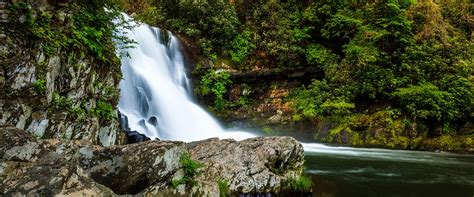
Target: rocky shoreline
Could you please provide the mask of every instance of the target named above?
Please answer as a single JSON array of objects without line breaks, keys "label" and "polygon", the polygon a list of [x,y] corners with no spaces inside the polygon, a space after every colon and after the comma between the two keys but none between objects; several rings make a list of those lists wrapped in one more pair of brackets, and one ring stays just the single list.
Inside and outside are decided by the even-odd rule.
[{"label": "rocky shoreline", "polygon": [[[302,145],[292,137],[259,137],[238,142],[230,139],[222,140],[215,138],[202,141],[189,143],[166,141],[149,141],[127,145],[104,147],[95,145],[83,140],[62,141],[57,139],[43,139],[37,140],[26,131],[12,127],[0,127],[0,193],[9,195],[141,195],[165,196],[170,195],[195,195],[218,196],[222,186],[219,182],[225,180],[228,194],[268,193],[278,193],[292,191],[287,182],[302,175],[304,166],[304,151]],[[196,177],[191,177],[194,184],[185,183],[173,185],[176,180],[185,178],[188,168],[181,158],[185,154],[189,154],[192,161],[203,164],[202,168],[196,169]]]}]

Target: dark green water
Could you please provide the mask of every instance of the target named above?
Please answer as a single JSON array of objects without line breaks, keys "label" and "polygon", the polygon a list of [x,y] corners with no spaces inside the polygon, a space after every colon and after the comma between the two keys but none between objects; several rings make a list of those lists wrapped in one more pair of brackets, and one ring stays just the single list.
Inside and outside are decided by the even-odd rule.
[{"label": "dark green water", "polygon": [[415,151],[402,151],[378,149],[363,149],[325,146],[318,144],[305,144],[306,156],[306,172],[313,178],[313,196],[321,197],[356,196],[366,197],[373,196],[396,197],[400,196],[407,197],[441,196],[446,197],[474,197],[474,155],[466,155],[446,153],[438,153]]}]

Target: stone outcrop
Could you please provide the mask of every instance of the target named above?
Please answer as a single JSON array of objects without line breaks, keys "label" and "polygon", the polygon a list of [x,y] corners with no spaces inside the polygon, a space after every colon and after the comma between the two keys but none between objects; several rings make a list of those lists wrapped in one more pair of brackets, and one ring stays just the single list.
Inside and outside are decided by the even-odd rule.
[{"label": "stone outcrop", "polygon": [[[302,175],[304,159],[302,146],[293,138],[285,137],[255,138],[242,141],[210,139],[203,141],[190,143],[163,141],[150,141],[128,145],[105,147],[94,145],[87,141],[82,140],[62,141],[56,139],[38,140],[34,138],[26,131],[13,127],[0,127],[0,193],[8,195],[90,195],[103,196],[131,194],[161,196],[180,195],[184,196],[193,195],[219,196],[218,180],[227,180],[230,191],[238,194],[249,193],[282,192],[288,189],[284,187],[288,179]],[[180,161],[180,156],[188,151],[193,159],[203,163],[206,167],[198,169],[198,175],[195,179],[197,184],[193,186],[180,185],[176,188],[171,187],[171,181],[183,178],[183,166]]]},{"label": "stone outcrop", "polygon": [[[23,29],[27,29],[23,23],[22,16],[10,17],[8,22],[2,24],[2,29],[5,28],[5,38],[0,39],[0,125],[11,125],[29,132],[36,138],[49,139],[86,140],[92,143],[107,146],[124,143],[125,135],[120,128],[118,118],[104,118],[93,114],[99,102],[113,106],[118,103],[118,84],[120,80],[120,63],[112,67],[106,67],[92,56],[81,50],[72,51],[66,48],[60,48],[46,52],[45,45],[42,40],[32,39],[24,34]],[[32,18],[41,13],[48,13],[52,15],[67,16],[67,9],[58,9],[44,1],[29,1],[32,5],[31,10]],[[55,22],[70,26],[71,20],[63,17],[57,17]]]},{"label": "stone outcrop", "polygon": [[103,147],[94,145],[86,141],[75,141],[63,142],[55,139],[47,140],[36,140],[27,137],[29,133],[12,127],[5,127],[0,129],[1,141],[0,148],[0,193],[10,194],[71,195],[97,195],[136,194],[147,187],[152,185],[161,189],[168,187],[170,181],[180,169],[179,157],[186,149],[183,142],[167,142],[151,141],[144,143],[122,146]]},{"label": "stone outcrop", "polygon": [[193,158],[205,164],[204,172],[204,176],[198,177],[198,182],[205,183],[210,187],[216,186],[216,182],[220,180],[227,180],[229,183],[229,189],[241,194],[250,193],[268,193],[282,191],[287,180],[301,175],[303,171],[304,160],[303,156],[304,152],[301,144],[294,139],[289,137],[261,137],[244,140],[239,142],[232,140],[220,140],[216,138],[199,142],[191,143],[187,145]]}]

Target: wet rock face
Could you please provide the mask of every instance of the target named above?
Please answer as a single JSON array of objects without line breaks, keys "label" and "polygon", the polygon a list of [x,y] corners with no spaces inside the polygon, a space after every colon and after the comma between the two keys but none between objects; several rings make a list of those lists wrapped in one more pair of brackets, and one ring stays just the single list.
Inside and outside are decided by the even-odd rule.
[{"label": "wet rock face", "polygon": [[[301,175],[303,168],[303,148],[294,138],[284,137],[256,138],[242,141],[212,139],[186,144],[182,142],[158,141],[150,141],[128,145],[105,147],[94,145],[85,140],[61,141],[56,139],[40,140],[35,139],[26,131],[11,127],[0,127],[0,193],[8,195],[87,195],[106,196],[122,194],[132,194],[158,196],[196,195],[213,196],[219,196],[218,180],[228,180],[229,188],[232,193],[261,193],[270,192],[277,193],[282,191],[287,179]],[[171,188],[171,181],[182,178],[184,169],[180,159],[185,152],[189,152],[194,160],[204,163],[206,167],[199,169],[199,174],[195,179],[197,185],[191,186],[181,185],[177,188]]]}]

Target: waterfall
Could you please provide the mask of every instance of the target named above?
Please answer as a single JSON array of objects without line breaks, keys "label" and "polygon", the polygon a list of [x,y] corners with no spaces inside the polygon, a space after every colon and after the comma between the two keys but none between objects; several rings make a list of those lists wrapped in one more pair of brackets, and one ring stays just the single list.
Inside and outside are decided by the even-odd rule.
[{"label": "waterfall", "polygon": [[194,102],[189,80],[186,75],[184,58],[181,52],[179,40],[169,32],[143,24],[135,24],[131,21],[133,29],[121,29],[119,33],[133,40],[137,43],[134,48],[122,48],[118,53],[129,54],[121,58],[123,79],[120,83],[120,99],[118,107],[121,114],[122,125],[126,125],[126,130],[136,131],[153,139],[158,138],[164,140],[195,141],[214,137],[225,138],[232,138],[239,140],[256,136],[249,133],[236,131],[225,131],[219,123],[208,113]]}]

